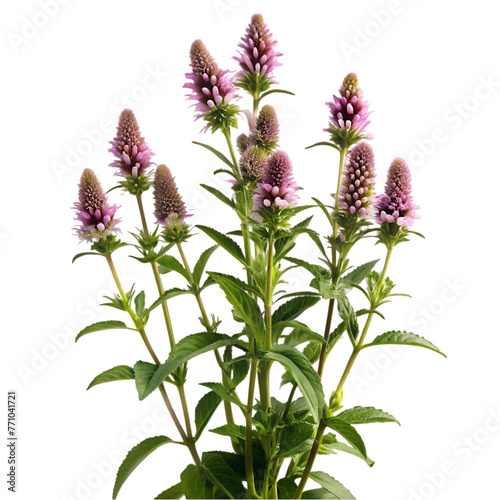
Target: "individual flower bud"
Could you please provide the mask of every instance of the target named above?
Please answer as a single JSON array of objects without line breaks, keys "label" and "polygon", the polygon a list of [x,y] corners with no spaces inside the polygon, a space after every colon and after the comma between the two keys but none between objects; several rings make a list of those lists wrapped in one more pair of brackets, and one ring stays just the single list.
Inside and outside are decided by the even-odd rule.
[{"label": "individual flower bud", "polygon": [[249,136],[243,133],[237,137],[236,142],[237,147],[240,154],[243,155],[249,147],[251,143]]},{"label": "individual flower bud", "polygon": [[365,218],[372,212],[373,191],[375,176],[375,165],[373,149],[367,142],[362,142],[355,145],[348,155],[345,167],[345,177],[340,192],[339,206],[350,214]]},{"label": "individual flower bud", "polygon": [[246,30],[246,34],[242,37],[239,46],[241,50],[235,59],[240,64],[241,70],[237,75],[238,79],[244,78],[246,74],[256,74],[265,75],[268,81],[276,83],[273,74],[273,70],[282,64],[277,59],[283,55],[275,50],[277,42],[273,40],[273,36],[263,19],[262,14],[254,14]]},{"label": "individual flower bud", "polygon": [[116,224],[120,221],[114,218],[117,209],[116,205],[109,205],[107,197],[95,173],[90,169],[85,169],[82,174],[79,185],[78,197],[79,201],[74,206],[76,214],[75,220],[79,221],[81,225],[75,228],[76,233],[82,241],[96,241],[103,237],[110,235],[117,232]]},{"label": "individual flower bud", "polygon": [[293,169],[291,161],[288,155],[282,151],[276,151],[268,158],[266,170],[265,174],[261,183],[257,184],[253,197],[253,208],[254,212],[273,207],[280,209],[285,209],[296,205],[298,198],[296,192],[298,187],[293,177]]},{"label": "individual flower bud", "polygon": [[268,156],[267,153],[257,146],[251,146],[245,151],[240,160],[240,170],[243,177],[245,179],[258,182],[262,181],[267,165]]},{"label": "individual flower bud", "polygon": [[118,169],[116,174],[125,177],[131,176],[135,179],[144,174],[150,165],[153,153],[141,135],[137,120],[133,112],[129,109],[125,109],[121,114],[119,120],[116,137],[110,142],[111,148],[108,150],[115,155],[116,159],[109,165]]},{"label": "individual flower bud", "polygon": [[417,218],[416,211],[419,207],[413,203],[411,183],[411,174],[408,166],[406,162],[403,158],[395,158],[390,166],[385,187],[385,193],[377,197],[375,204],[376,211],[375,216],[376,221],[380,224],[387,223],[391,224],[394,223],[401,227],[411,227]]},{"label": "individual flower bud", "polygon": [[330,127],[324,130],[331,133],[332,141],[342,148],[347,149],[353,144],[362,139],[371,138],[367,135],[362,135],[370,121],[368,120],[370,113],[368,104],[364,99],[362,90],[359,86],[356,74],[350,73],[345,78],[342,85],[339,90],[340,96],[333,95],[333,102],[326,103],[331,112]]},{"label": "individual flower bud", "polygon": [[[188,96],[189,99],[195,101],[196,119],[203,118],[207,119],[207,115],[212,109],[219,108],[223,112],[234,114],[238,111],[233,108],[229,108],[223,109],[229,102],[237,96],[236,89],[233,85],[233,77],[229,76],[229,71],[220,69],[201,40],[195,40],[191,46],[190,55],[192,72],[185,75],[190,81],[184,84],[184,88],[189,88],[192,92]],[[210,122],[206,129],[215,124]]]},{"label": "individual flower bud", "polygon": [[154,213],[159,224],[164,226],[168,226],[174,221],[180,225],[184,223],[185,218],[188,217],[185,204],[178,190],[177,186],[169,168],[165,164],[160,164],[156,170],[153,185],[154,203],[155,209]]},{"label": "individual flower bud", "polygon": [[275,109],[269,105],[265,105],[260,112],[256,122],[255,131],[255,143],[262,148],[269,152],[270,152],[276,148],[279,138],[279,123]]}]

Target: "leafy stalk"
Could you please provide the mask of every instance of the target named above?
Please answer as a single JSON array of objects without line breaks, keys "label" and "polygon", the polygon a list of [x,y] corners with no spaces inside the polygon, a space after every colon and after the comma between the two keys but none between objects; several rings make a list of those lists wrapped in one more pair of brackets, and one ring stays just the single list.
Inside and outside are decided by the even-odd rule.
[{"label": "leafy stalk", "polygon": [[[342,390],[357,357],[362,348],[374,314],[373,309],[368,316],[361,335],[359,339],[354,346],[338,385],[331,395],[330,402],[330,407],[335,407],[339,405],[342,399]],[[319,425],[316,433],[315,440],[300,482],[293,499],[300,499],[313,467],[319,448],[324,431],[326,428],[325,418],[323,418]],[[379,277],[377,288],[377,294],[383,284],[392,253],[393,247],[389,245],[382,273]]]},{"label": "leafy stalk", "polygon": [[[140,326],[140,322],[138,317],[131,307],[127,295],[124,290],[113,262],[111,255],[106,255],[106,259],[108,263],[110,270],[118,289],[126,310],[134,323],[138,328],[139,333],[151,356],[157,366],[162,365],[152,346],[148,338],[144,327]],[[170,401],[163,383],[159,387],[160,392],[165,403],[168,411],[181,437],[183,444],[187,446],[195,463],[199,465],[201,461],[194,442],[193,442],[189,431],[186,433],[180,422]]]},{"label": "leafy stalk", "polygon": [[[326,359],[328,341],[331,329],[332,319],[334,310],[335,300],[333,297],[329,302],[324,334],[325,343],[323,345],[321,351],[317,370],[320,377],[322,376]],[[342,180],[342,176],[344,169],[344,164],[346,153],[346,149],[340,150],[339,170],[337,187],[335,195],[335,202],[334,209],[338,210],[339,193]],[[334,218],[333,226],[332,249],[332,268],[335,269],[337,265],[337,258],[336,243],[338,228],[338,223]],[[336,273],[334,285],[336,285],[339,279],[340,273]]]},{"label": "leafy stalk", "polygon": [[254,395],[257,370],[258,364],[258,358],[253,358],[251,363],[249,387],[247,404],[245,416],[246,425],[245,444],[245,463],[246,475],[249,498],[260,498],[257,494],[255,487],[254,473],[253,468],[253,460],[252,445],[253,429],[252,416]]}]

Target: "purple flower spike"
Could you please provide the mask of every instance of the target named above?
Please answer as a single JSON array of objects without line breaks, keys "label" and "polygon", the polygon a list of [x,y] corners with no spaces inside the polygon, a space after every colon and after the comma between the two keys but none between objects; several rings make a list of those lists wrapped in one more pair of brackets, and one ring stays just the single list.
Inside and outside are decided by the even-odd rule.
[{"label": "purple flower spike", "polygon": [[230,102],[233,98],[237,97],[237,91],[233,84],[233,77],[229,75],[229,71],[220,69],[201,40],[195,40],[191,46],[190,55],[192,72],[185,75],[190,81],[184,84],[184,88],[189,88],[192,92],[188,97],[191,100],[195,101],[196,119],[203,118],[212,110]]},{"label": "purple flower spike", "polygon": [[347,211],[352,215],[356,215],[362,218],[366,218],[372,210],[373,187],[375,178],[375,166],[373,148],[367,143],[363,142],[355,145],[350,152],[345,165],[345,175],[343,184],[340,191],[339,207]]},{"label": "purple flower spike", "polygon": [[267,165],[268,157],[266,153],[257,146],[249,146],[242,155],[240,161],[240,168],[243,178],[252,181],[256,181],[258,182],[262,181]]},{"label": "purple flower spike", "polygon": [[167,227],[174,223],[181,225],[184,223],[185,218],[191,216],[187,214],[185,203],[178,191],[177,186],[169,168],[163,164],[158,166],[156,170],[153,184],[153,188],[155,211],[154,213],[159,224]]},{"label": "purple flower spike", "polygon": [[149,147],[141,135],[137,120],[133,112],[126,108],[121,114],[119,120],[116,137],[110,143],[112,147],[108,150],[115,155],[116,160],[109,165],[118,168],[116,174],[126,177],[132,176],[136,180],[140,175],[144,175],[151,162],[151,158],[154,154]]},{"label": "purple flower spike", "polygon": [[333,142],[345,149],[362,139],[367,139],[372,137],[368,135],[363,135],[363,133],[370,122],[368,119],[370,114],[368,103],[364,100],[363,93],[358,84],[358,80],[355,73],[350,73],[345,78],[342,85],[339,90],[340,96],[333,95],[333,102],[326,103],[331,112],[330,123],[330,127],[324,130],[331,133]]},{"label": "purple flower spike", "polygon": [[403,158],[396,158],[392,163],[389,170],[385,187],[385,193],[377,197],[375,204],[376,209],[375,218],[379,224],[388,223],[390,224],[395,223],[401,227],[411,227],[418,216],[415,212],[419,207],[413,203],[411,183],[411,174],[408,166],[406,162]]},{"label": "purple flower spike", "polygon": [[254,139],[256,144],[269,152],[276,148],[279,138],[279,123],[275,109],[269,105],[265,105],[260,112],[256,122],[255,131],[255,137]]},{"label": "purple flower spike", "polygon": [[78,196],[79,200],[74,206],[76,213],[75,220],[81,222],[80,226],[75,228],[76,233],[82,241],[96,241],[103,237],[113,234],[117,231],[115,226],[120,221],[114,218],[117,209],[116,205],[112,206],[108,204],[107,197],[95,173],[90,169],[85,169],[80,179]]},{"label": "purple flower spike", "polygon": [[298,187],[293,177],[293,169],[291,161],[288,155],[282,151],[275,151],[268,159],[266,172],[261,183],[257,184],[253,197],[253,208],[254,212],[273,207],[284,209],[295,206],[297,203],[298,197],[296,193]]},{"label": "purple flower spike", "polygon": [[239,46],[241,48],[238,57],[233,58],[240,64],[241,70],[237,76],[238,79],[242,78],[247,74],[256,74],[265,75],[270,82],[276,83],[273,74],[274,69],[282,65],[277,59],[283,55],[276,51],[275,47],[277,43],[270,32],[261,14],[254,14],[246,30],[246,34],[242,37]]}]

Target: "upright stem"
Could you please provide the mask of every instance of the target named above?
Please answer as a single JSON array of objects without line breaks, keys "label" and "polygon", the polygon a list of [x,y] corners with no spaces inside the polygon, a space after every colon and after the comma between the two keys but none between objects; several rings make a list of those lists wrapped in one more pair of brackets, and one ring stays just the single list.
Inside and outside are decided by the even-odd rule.
[{"label": "upright stem", "polygon": [[[161,305],[169,339],[170,347],[172,350],[176,343],[172,324],[167,302],[163,301]],[[138,203],[144,234],[146,238],[150,236],[142,200],[142,193],[138,193],[136,197]],[[159,294],[162,296],[165,290],[164,289],[157,263],[155,262],[151,262],[151,266]]]},{"label": "upright stem", "polygon": [[230,129],[224,129],[223,132],[224,136],[226,139],[231,157],[232,162],[234,168],[233,168],[236,178],[237,181],[241,183],[242,178],[241,173],[237,159],[235,153],[231,139],[231,136]]},{"label": "upright stem", "polygon": [[[207,331],[211,331],[209,318],[204,305],[200,292],[198,290],[195,295],[204,324],[206,325]],[[186,257],[181,243],[177,243],[177,247],[188,276],[191,282],[194,283],[193,275]],[[217,362],[222,372],[223,385],[228,389],[230,384],[224,369],[223,360],[217,348],[214,352]],[[224,401],[224,405],[227,423],[230,424],[234,424],[234,418],[230,401]]]},{"label": "upright stem", "polygon": [[[170,401],[163,383],[159,386],[159,390],[166,405],[168,411],[180,435],[183,442],[189,449],[194,461],[198,466],[201,462],[196,447],[192,439],[190,431],[186,434],[176,414]],[[124,290],[113,262],[111,255],[107,255],[106,258],[111,272],[125,307],[135,325],[138,326],[138,320],[137,316],[128,303],[127,296]],[[142,339],[155,363],[159,367],[161,363],[153,348],[150,343],[145,330],[143,327],[139,327],[138,330]]]},{"label": "upright stem", "polygon": [[[328,309],[324,335],[325,342],[322,346],[317,370],[320,377],[322,376],[326,359],[327,347],[330,334],[332,320],[334,311],[335,299],[330,299]],[[338,208],[340,185],[341,186],[346,150],[342,149],[340,152],[338,181],[335,196],[335,203],[334,207],[336,211]],[[333,268],[335,269],[337,262],[336,242],[338,227],[336,220],[334,220],[333,227],[332,250],[332,260]],[[338,281],[338,277],[334,284]]]},{"label": "upright stem", "polygon": [[246,423],[245,456],[245,467],[249,498],[259,498],[256,492],[253,467],[253,460],[252,445],[253,429],[252,416],[255,386],[258,362],[259,362],[257,358],[253,358],[251,363],[249,387],[247,404],[245,417]]},{"label": "upright stem", "polygon": [[[330,400],[330,404],[341,399],[343,387],[358,355],[362,348],[372,320],[374,313],[372,310],[369,314],[359,340],[354,347],[338,385],[336,389],[332,394]],[[326,427],[325,419],[323,418],[318,427],[314,443],[312,448],[300,483],[295,494],[294,499],[300,499],[316,458],[324,431]],[[389,247],[387,253],[383,269],[377,285],[377,295],[384,281],[392,253],[393,247]],[[375,305],[371,304],[372,309]]]}]

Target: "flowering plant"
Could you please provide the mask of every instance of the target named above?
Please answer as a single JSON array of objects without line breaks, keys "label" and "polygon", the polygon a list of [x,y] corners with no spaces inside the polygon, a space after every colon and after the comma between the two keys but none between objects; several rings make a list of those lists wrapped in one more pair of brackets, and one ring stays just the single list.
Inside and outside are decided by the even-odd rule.
[{"label": "flowering plant", "polygon": [[[129,321],[114,320],[95,323],[82,330],[77,337],[108,329],[129,329],[137,332],[154,362],[140,360],[131,365],[118,365],[96,376],[88,387],[119,380],[134,380],[140,401],[159,390],[179,437],[177,441],[164,435],[147,438],[128,453],[118,471],[113,492],[114,499],[133,470],[161,445],[187,447],[192,459],[176,482],[155,498],[355,498],[332,474],[313,469],[318,454],[350,453],[373,466],[357,427],[361,424],[398,421],[390,413],[371,407],[343,408],[343,387],[358,356],[373,347],[394,344],[422,347],[442,354],[434,344],[412,333],[393,330],[373,335],[369,328],[375,315],[384,319],[383,306],[402,293],[395,292],[395,283],[387,276],[390,258],[396,246],[419,234],[411,229],[419,208],[413,202],[410,169],[403,158],[396,158],[389,167],[385,188],[377,195],[374,151],[368,141],[370,110],[355,74],[348,74],[328,107],[331,113],[328,129],[329,140],[317,143],[337,150],[340,160],[337,183],[331,202],[313,198],[311,204],[300,204],[299,189],[290,155],[279,148],[279,125],[275,108],[261,102],[275,92],[292,93],[278,89],[274,72],[281,64],[276,42],[261,15],[254,15],[239,46],[237,75],[221,69],[200,39],[193,42],[190,52],[191,72],[186,74],[190,100],[194,102],[196,118],[205,121],[204,131],[221,132],[227,141],[229,156],[204,143],[195,142],[218,157],[224,166],[215,173],[229,178],[228,194],[207,185],[201,185],[240,219],[239,227],[227,234],[203,225],[195,226],[215,243],[203,251],[193,268],[187,259],[183,246],[195,241],[189,212],[168,166],[152,164],[153,153],[143,137],[133,111],[124,109],[109,151],[115,156],[112,166],[121,179],[117,187],[135,197],[143,225],[130,243],[116,236],[122,223],[117,217],[119,207],[111,204],[95,173],[88,168],[82,173],[75,207],[78,238],[91,244],[91,250],[75,256],[97,255],[105,258],[119,291],[104,304],[128,315]],[[134,248],[134,258],[150,267],[159,294],[148,303],[144,291],[124,290],[114,263],[115,252],[127,245]],[[215,358],[214,373],[219,372],[220,382],[206,381],[206,394],[196,403],[193,420],[186,391],[190,361],[211,351]],[[193,295],[200,314],[200,331],[178,340],[168,307],[178,295]],[[216,315],[207,313],[203,299],[207,287],[218,287],[224,294],[239,328],[229,332]],[[353,347],[337,385],[322,378],[328,357],[344,335]],[[369,236],[386,247],[386,259],[379,271],[377,259],[354,266],[349,259],[353,247]],[[170,350],[167,359],[159,358],[147,336],[149,318],[161,308]],[[210,257],[220,247],[243,271],[238,277],[211,268]],[[288,272],[300,267],[312,276],[308,290],[286,293]],[[328,304],[323,335],[298,319],[314,306],[321,316],[323,300]],[[318,249],[319,261],[305,260],[293,256],[297,238],[310,238]],[[220,451],[198,452],[205,428],[221,437]],[[288,399],[281,401],[271,395],[271,378],[281,374],[282,386],[290,386]],[[156,227],[151,231],[142,198],[152,186]],[[324,237],[310,227],[314,217],[324,217],[330,229]],[[169,273],[178,273],[187,284],[184,288],[165,288]],[[209,423],[219,407],[223,407],[225,423],[211,428]],[[251,111],[243,111],[237,101],[245,91],[252,101]],[[245,115],[249,130],[234,139],[233,132]],[[366,306],[356,311],[351,302],[351,294],[359,293]],[[172,403],[173,392],[178,396],[183,413],[180,419]],[[317,486],[306,490],[311,481]]]}]

